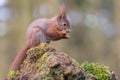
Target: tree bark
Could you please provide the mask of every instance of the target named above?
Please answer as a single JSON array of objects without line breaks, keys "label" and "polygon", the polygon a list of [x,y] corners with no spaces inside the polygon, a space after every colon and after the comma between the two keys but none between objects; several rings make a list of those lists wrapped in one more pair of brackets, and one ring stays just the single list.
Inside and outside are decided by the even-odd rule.
[{"label": "tree bark", "polygon": [[[18,71],[11,71],[9,74],[7,79],[5,80],[97,80],[97,78],[92,74],[87,72],[73,59],[69,57],[69,56],[62,52],[50,47],[50,46],[46,44],[42,44],[38,47],[32,48],[28,50],[26,54],[27,54],[27,56],[22,65],[21,66],[20,70]],[[114,80],[113,78],[112,80]]]}]

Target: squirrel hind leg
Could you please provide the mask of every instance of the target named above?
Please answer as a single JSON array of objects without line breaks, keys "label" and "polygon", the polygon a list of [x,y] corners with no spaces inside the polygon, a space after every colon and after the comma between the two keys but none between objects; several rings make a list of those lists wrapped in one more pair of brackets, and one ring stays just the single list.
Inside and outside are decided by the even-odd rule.
[{"label": "squirrel hind leg", "polygon": [[30,49],[32,47],[34,47],[38,46],[41,42],[40,40],[41,36],[41,32],[42,32],[40,28],[36,27],[35,26],[32,30],[31,34],[29,34],[29,37],[27,41],[27,44],[30,45]]}]

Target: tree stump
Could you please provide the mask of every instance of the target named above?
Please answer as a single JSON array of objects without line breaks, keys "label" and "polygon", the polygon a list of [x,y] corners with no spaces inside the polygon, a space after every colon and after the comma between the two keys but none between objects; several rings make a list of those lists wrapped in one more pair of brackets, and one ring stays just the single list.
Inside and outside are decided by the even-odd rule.
[{"label": "tree stump", "polygon": [[[20,70],[18,71],[11,71],[9,74],[8,78],[5,80],[98,80],[94,74],[89,73],[82,68],[75,60],[71,58],[63,52],[59,51],[58,51],[55,49],[50,47],[50,46],[46,44],[42,44],[38,47],[32,48],[28,50],[26,54],[27,54],[27,56],[22,65],[21,66]],[[116,78],[112,79],[110,80],[116,80],[114,79]]]}]

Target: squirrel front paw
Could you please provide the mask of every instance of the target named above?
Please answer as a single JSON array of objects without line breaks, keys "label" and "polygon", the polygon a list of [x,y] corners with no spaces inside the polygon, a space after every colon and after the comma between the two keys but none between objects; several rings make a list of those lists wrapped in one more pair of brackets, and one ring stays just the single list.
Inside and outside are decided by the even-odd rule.
[{"label": "squirrel front paw", "polygon": [[69,39],[70,37],[69,33],[65,30],[62,30],[61,33],[62,33],[62,37],[66,39]]},{"label": "squirrel front paw", "polygon": [[64,30],[63,30],[60,32],[64,35],[66,35],[68,33]]},{"label": "squirrel front paw", "polygon": [[64,39],[69,39],[70,37],[71,36],[67,33],[64,37],[66,38]]}]

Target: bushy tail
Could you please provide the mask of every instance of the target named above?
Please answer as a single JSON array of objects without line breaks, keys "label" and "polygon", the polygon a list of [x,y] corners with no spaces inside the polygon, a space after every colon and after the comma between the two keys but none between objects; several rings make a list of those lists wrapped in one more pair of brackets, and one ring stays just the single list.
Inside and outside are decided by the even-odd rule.
[{"label": "bushy tail", "polygon": [[26,53],[27,51],[30,47],[28,45],[18,53],[13,63],[12,64],[11,69],[10,67],[10,71],[12,71],[19,70],[21,65],[26,57]]}]

